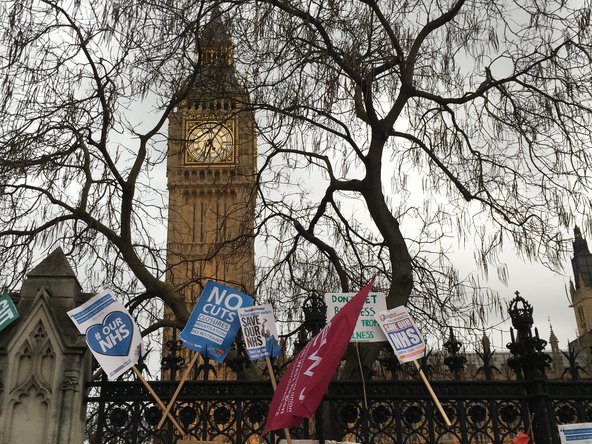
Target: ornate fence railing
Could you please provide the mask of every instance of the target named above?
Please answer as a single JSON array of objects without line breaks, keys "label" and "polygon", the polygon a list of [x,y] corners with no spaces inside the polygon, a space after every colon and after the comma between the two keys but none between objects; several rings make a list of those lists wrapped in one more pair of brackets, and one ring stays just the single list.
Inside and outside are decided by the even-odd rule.
[{"label": "ornate fence railing", "polygon": [[[541,381],[535,385],[539,392],[529,391],[529,385],[521,381],[433,381],[432,385],[452,423],[452,427],[445,426],[438,411],[422,383],[414,381],[366,382],[366,407],[360,382],[333,382],[314,419],[291,431],[292,438],[334,439],[365,443],[508,443],[520,431],[529,431],[535,415],[545,414],[550,431],[545,440],[537,439],[537,443],[559,443],[556,424],[592,421],[592,381]],[[198,440],[221,440],[234,443],[258,442],[276,443],[283,434],[261,435],[272,392],[269,382],[213,381],[188,381],[171,411],[187,434]],[[90,444],[109,443],[174,443],[181,435],[168,424],[157,432],[156,427],[162,414],[141,382],[102,382],[93,382],[89,398],[89,419],[93,424],[89,438]],[[164,380],[150,383],[163,401],[171,398],[177,384]],[[533,405],[542,404],[543,408],[533,409]]]},{"label": "ornate fence railing", "polygon": [[[570,380],[547,380],[546,370],[550,363],[550,357],[542,351],[547,343],[532,333],[532,307],[518,295],[509,307],[514,328],[507,365],[514,371],[514,380],[495,379],[494,353],[486,347],[477,354],[481,362],[473,363],[473,371],[467,371],[467,359],[460,353],[461,345],[452,335],[444,346],[448,354],[441,357],[439,369],[448,369],[447,381],[435,372],[432,359],[424,359],[422,365],[452,424],[447,426],[422,382],[405,372],[407,367],[399,365],[392,355],[383,356],[377,364],[389,380],[375,381],[333,381],[316,415],[290,431],[291,439],[306,439],[348,441],[368,444],[461,443],[487,444],[510,443],[519,431],[527,432],[537,444],[560,444],[557,425],[592,421],[592,380],[581,380],[575,352],[566,357],[569,364],[561,376],[569,376]],[[198,441],[215,441],[237,443],[278,443],[284,432],[261,435],[272,395],[270,381],[187,381],[172,408],[172,413],[188,437]],[[90,444],[124,443],[135,444],[145,443],[166,444],[180,442],[181,435],[168,421],[160,431],[155,428],[163,415],[151,396],[139,381],[103,381],[89,382],[87,439]],[[151,386],[166,404],[177,388],[177,381],[152,381]],[[164,362],[178,362],[169,356]]]}]

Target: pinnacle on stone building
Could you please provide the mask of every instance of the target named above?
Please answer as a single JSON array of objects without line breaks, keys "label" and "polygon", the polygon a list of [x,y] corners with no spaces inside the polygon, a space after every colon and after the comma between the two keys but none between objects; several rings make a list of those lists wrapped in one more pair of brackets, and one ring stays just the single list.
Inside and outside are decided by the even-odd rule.
[{"label": "pinnacle on stone building", "polygon": [[570,281],[570,295],[575,313],[578,332],[579,337],[589,332],[592,328],[592,255],[589,250],[587,242],[583,237],[579,227],[575,225],[574,234],[572,266],[574,277],[574,281]]}]

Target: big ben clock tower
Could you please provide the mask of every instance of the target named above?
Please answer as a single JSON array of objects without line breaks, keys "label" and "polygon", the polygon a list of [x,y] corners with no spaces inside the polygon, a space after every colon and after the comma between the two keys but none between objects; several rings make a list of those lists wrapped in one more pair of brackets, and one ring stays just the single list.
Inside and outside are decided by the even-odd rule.
[{"label": "big ben clock tower", "polygon": [[254,286],[254,247],[253,236],[256,170],[256,142],[253,112],[247,109],[248,95],[238,80],[234,64],[232,41],[226,25],[218,13],[204,29],[199,38],[199,72],[191,82],[190,93],[169,117],[167,169],[169,200],[167,242],[167,279],[185,298],[190,311],[193,307],[207,280],[211,279],[252,295]]}]

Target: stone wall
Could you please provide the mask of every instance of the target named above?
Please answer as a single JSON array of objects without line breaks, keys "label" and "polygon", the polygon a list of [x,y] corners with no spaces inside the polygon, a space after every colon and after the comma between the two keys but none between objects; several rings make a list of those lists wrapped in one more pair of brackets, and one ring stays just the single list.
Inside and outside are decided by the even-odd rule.
[{"label": "stone wall", "polygon": [[66,312],[83,302],[88,296],[81,292],[81,288],[61,249],[58,248],[28,274],[19,293],[10,294],[21,317],[0,333],[0,444],[26,443],[31,444],[83,443],[85,417],[84,394],[85,381],[89,378],[91,359],[84,340],[68,317]]}]

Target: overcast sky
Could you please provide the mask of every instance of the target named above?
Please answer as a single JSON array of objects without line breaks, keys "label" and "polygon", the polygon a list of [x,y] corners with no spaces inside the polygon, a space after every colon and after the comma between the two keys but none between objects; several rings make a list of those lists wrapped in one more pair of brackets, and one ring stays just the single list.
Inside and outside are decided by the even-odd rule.
[{"label": "overcast sky", "polygon": [[[576,323],[573,310],[570,306],[567,294],[567,289],[572,275],[570,258],[565,261],[563,274],[556,273],[537,263],[526,263],[518,258],[506,252],[503,256],[508,266],[509,277],[507,286],[500,282],[495,275],[490,275],[489,280],[482,282],[499,291],[501,297],[508,303],[513,297],[516,290],[532,305],[535,322],[534,327],[538,327],[539,333],[541,338],[548,341],[550,334],[550,324],[558,339],[560,347],[566,350],[568,341],[576,340]],[[496,327],[497,334],[493,333],[491,339],[496,349],[506,351],[505,344],[510,341],[509,330],[511,323],[508,316],[506,320]]]}]

